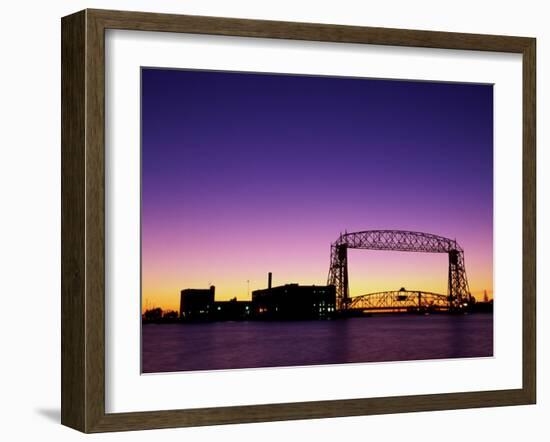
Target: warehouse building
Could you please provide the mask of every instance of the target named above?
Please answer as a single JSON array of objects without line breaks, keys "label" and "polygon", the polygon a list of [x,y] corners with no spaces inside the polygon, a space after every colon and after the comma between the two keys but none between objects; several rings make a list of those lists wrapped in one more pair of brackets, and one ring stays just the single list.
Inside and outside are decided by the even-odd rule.
[{"label": "warehouse building", "polygon": [[235,298],[225,301],[215,301],[215,286],[212,286],[208,289],[185,289],[180,291],[180,319],[191,322],[200,321],[232,321],[245,320],[250,318],[252,313],[251,301],[239,301]]},{"label": "warehouse building", "polygon": [[215,286],[212,286],[208,289],[185,289],[180,291],[180,319],[192,321],[210,320],[213,310],[215,294]]},{"label": "warehouse building", "polygon": [[219,321],[237,321],[250,319],[252,314],[252,305],[250,301],[238,301],[237,298],[233,298],[227,301],[215,301],[212,312],[212,320]]},{"label": "warehouse building", "polygon": [[322,286],[310,285],[288,284],[275,287],[271,287],[272,277],[269,272],[268,281],[268,287],[265,289],[257,290],[252,292],[252,310],[255,319],[291,320],[306,319],[328,319],[335,316],[336,300],[336,293],[334,285]]}]

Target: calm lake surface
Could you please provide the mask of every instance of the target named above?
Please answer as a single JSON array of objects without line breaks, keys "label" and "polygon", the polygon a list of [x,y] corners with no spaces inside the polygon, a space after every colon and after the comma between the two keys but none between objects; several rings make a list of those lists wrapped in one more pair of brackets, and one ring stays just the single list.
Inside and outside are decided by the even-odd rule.
[{"label": "calm lake surface", "polygon": [[147,324],[142,327],[142,368],[144,373],[178,371],[247,368],[392,361],[493,356],[493,314],[475,313],[470,315],[384,316],[321,321],[271,322],[219,322],[196,324]]}]

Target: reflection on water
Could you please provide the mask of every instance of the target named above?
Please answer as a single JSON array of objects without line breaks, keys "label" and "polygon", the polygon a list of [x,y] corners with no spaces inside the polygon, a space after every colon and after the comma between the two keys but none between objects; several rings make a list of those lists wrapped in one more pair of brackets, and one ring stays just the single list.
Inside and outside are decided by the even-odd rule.
[{"label": "reflection on water", "polygon": [[369,362],[493,356],[493,314],[473,314],[461,316],[441,315],[419,316],[385,316],[326,321],[262,322],[220,322],[196,324],[144,324],[142,331],[142,371],[146,373],[175,371],[204,370]]}]

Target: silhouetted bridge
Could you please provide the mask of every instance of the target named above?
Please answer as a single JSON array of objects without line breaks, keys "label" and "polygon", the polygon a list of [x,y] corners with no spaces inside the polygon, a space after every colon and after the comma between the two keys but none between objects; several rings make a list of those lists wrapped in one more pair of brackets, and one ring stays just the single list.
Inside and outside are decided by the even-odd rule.
[{"label": "silhouetted bridge", "polygon": [[[351,309],[375,310],[394,309],[405,311],[409,308],[414,308],[414,302],[422,308],[430,306],[434,309],[460,310],[466,304],[470,302],[471,297],[466,274],[463,250],[455,240],[427,233],[410,231],[392,230],[370,230],[365,231],[341,234],[337,240],[331,245],[331,253],[328,283],[336,287],[336,308],[340,311]],[[348,251],[350,249],[359,249],[433,253],[444,253],[448,255],[448,291],[446,295],[420,291],[409,291],[405,290],[374,293],[351,298],[349,292],[348,263]]]},{"label": "silhouetted bridge", "polygon": [[367,294],[350,298],[350,300],[347,306],[347,310],[366,312],[428,312],[449,311],[449,300],[448,296],[436,293],[421,291],[411,291],[403,288],[396,291],[387,291]]}]

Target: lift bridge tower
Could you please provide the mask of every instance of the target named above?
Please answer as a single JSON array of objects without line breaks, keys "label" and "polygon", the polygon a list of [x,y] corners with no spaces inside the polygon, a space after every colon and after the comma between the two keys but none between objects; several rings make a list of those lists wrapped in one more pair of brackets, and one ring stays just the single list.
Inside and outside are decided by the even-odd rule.
[{"label": "lift bridge tower", "polygon": [[370,230],[366,231],[341,234],[331,246],[330,268],[328,278],[328,284],[336,286],[336,305],[338,310],[346,310],[350,303],[348,269],[348,249],[359,249],[435,253],[447,253],[449,258],[448,277],[448,290],[447,295],[449,310],[460,309],[464,302],[469,302],[470,296],[464,261],[464,252],[455,240],[427,233],[396,230]]}]

